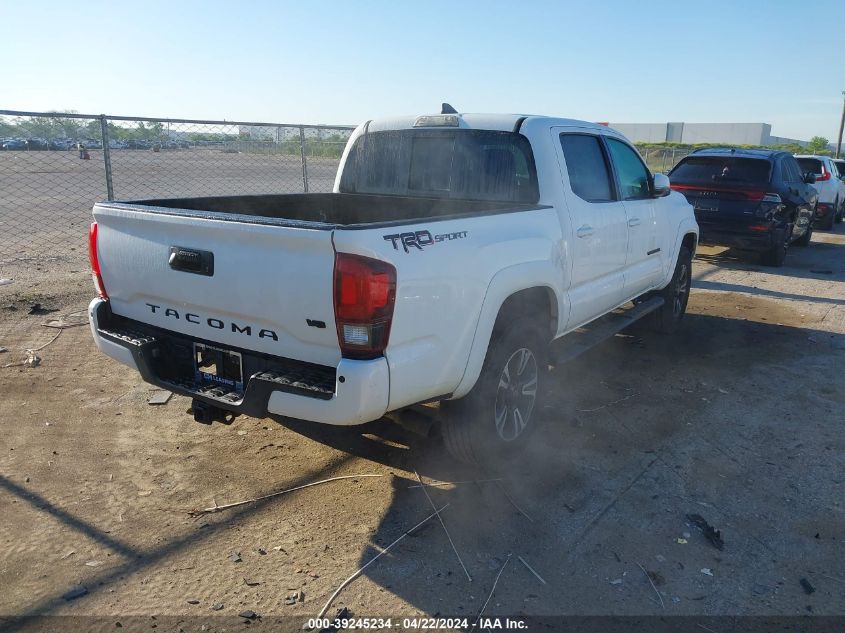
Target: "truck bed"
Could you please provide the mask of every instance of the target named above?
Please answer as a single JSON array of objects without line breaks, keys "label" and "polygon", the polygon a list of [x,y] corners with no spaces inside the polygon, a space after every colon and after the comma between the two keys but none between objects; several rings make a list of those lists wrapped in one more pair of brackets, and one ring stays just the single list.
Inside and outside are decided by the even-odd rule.
[{"label": "truck bed", "polygon": [[154,199],[100,204],[105,205],[138,206],[147,211],[179,214],[195,217],[217,217],[222,214],[253,218],[253,222],[298,225],[310,223],[328,228],[382,225],[387,226],[425,219],[443,219],[517,211],[538,208],[537,204],[517,204],[510,202],[439,198],[433,198],[341,193],[305,193],[234,196]]}]

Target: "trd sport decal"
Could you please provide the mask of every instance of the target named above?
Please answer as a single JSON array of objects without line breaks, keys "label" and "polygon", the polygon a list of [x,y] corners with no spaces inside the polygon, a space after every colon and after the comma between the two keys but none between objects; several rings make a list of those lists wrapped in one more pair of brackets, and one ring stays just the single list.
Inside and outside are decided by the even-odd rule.
[{"label": "trd sport decal", "polygon": [[469,231],[463,231],[436,235],[432,236],[431,232],[427,230],[418,231],[387,235],[383,236],[385,241],[391,241],[395,250],[398,250],[400,243],[406,253],[409,253],[411,248],[416,248],[421,250],[425,247],[442,242],[465,238]]}]

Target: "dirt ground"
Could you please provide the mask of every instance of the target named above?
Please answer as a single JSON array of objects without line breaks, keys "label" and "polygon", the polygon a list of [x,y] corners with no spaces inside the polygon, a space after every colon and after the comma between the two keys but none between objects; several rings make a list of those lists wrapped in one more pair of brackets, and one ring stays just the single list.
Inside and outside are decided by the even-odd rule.
[{"label": "dirt ground", "polygon": [[[381,422],[350,431],[240,417],[231,426],[196,424],[186,412],[190,401],[175,396],[163,407],[146,404],[153,389],[130,370],[96,353],[87,327],[69,328],[41,352],[40,366],[0,368],[0,588],[0,615],[104,615],[104,631],[128,616],[173,618],[185,630],[220,630],[221,617],[252,611],[265,620],[301,624],[317,613],[341,582],[432,511],[414,472],[428,482],[465,482],[428,488],[447,528],[473,581],[468,581],[440,525],[431,520],[380,558],[339,594],[328,614],[347,606],[354,616],[453,615],[475,619],[500,576],[484,614],[519,616],[556,615],[845,615],[845,387],[845,229],[817,233],[809,249],[792,248],[783,269],[764,268],[749,256],[703,247],[694,264],[694,289],[681,331],[667,339],[637,330],[617,337],[552,374],[542,428],[527,455],[505,472],[492,474],[457,465],[445,455],[442,443]],[[24,349],[43,345],[56,334],[41,323],[84,308],[91,293],[88,280],[69,274],[35,288],[18,282],[0,289],[0,365],[22,359]],[[249,499],[326,478],[347,475],[379,475],[338,481],[197,517],[188,511]],[[721,532],[725,547],[718,550],[690,520],[696,513]],[[28,315],[34,302],[60,311],[47,315]],[[80,585],[88,593],[68,601],[62,595]]]}]

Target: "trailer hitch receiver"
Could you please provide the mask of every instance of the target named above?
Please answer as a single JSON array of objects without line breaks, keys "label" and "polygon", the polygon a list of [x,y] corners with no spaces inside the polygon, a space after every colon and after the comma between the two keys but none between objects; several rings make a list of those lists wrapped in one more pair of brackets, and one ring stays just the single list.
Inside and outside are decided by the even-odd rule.
[{"label": "trailer hitch receiver", "polygon": [[196,399],[193,399],[191,408],[195,421],[203,424],[210,425],[214,422],[220,422],[226,424],[231,424],[237,416],[237,414]]}]

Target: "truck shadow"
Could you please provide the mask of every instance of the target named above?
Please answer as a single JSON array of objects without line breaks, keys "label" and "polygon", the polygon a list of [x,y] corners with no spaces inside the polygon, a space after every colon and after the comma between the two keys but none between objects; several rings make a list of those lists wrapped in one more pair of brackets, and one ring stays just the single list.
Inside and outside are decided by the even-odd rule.
[{"label": "truck shadow", "polygon": [[[342,452],[347,453],[397,469],[412,472],[416,469],[422,477],[442,481],[451,481],[455,479],[473,479],[478,477],[477,469],[456,462],[445,454],[434,419],[430,434],[426,436],[407,430],[386,417],[364,425],[353,427],[335,427],[327,425],[317,425],[303,421],[275,416],[272,419],[287,428],[308,438]],[[419,463],[419,455],[429,456],[423,465]]]},{"label": "truck shadow", "polygon": [[[716,247],[704,247],[696,253],[695,262],[702,262],[714,265],[721,269],[769,273],[773,275],[822,280],[845,280],[845,244],[831,241],[813,241],[809,247],[803,248],[792,246],[789,250],[784,266],[779,268],[763,266],[757,253],[732,249],[720,249]],[[832,261],[839,264],[831,266]]]},{"label": "truck shadow", "polygon": [[[629,572],[643,585],[642,592],[651,591],[634,563],[645,552],[663,552],[672,533],[653,536],[653,517],[661,516],[682,529],[685,513],[706,507],[726,522],[751,511],[723,496],[721,479],[696,481],[697,464],[669,467],[668,456],[698,451],[708,461],[712,454],[737,450],[720,439],[732,433],[733,414],[752,393],[760,408],[754,423],[763,427],[803,411],[809,418],[823,418],[819,397],[845,402],[845,394],[828,386],[796,396],[791,409],[778,399],[778,385],[761,393],[766,382],[796,369],[796,364],[831,370],[845,359],[845,336],[828,332],[701,314],[689,314],[677,335],[663,338],[638,331],[624,333],[554,372],[543,423],[527,453],[495,471],[501,482],[485,481],[491,473],[470,469],[460,473],[469,483],[428,489],[430,501],[423,495],[413,476],[395,476],[392,505],[359,560],[361,567],[436,508],[448,505],[441,515],[461,558],[459,562],[440,525],[433,519],[404,539],[363,573],[373,583],[423,614],[476,617],[501,568],[507,564],[487,613],[511,614],[622,613],[626,610],[610,580]],[[416,447],[406,459],[418,471],[447,477],[450,469],[442,464],[443,446],[433,441]],[[346,606],[359,616],[375,615],[365,600],[340,596],[332,608]],[[782,449],[775,444],[754,447],[761,459]],[[706,603],[694,603],[700,614]],[[365,444],[361,457],[370,458]],[[757,573],[749,559],[749,574]],[[635,609],[644,609],[642,596]],[[469,583],[463,565],[474,579]]]}]

